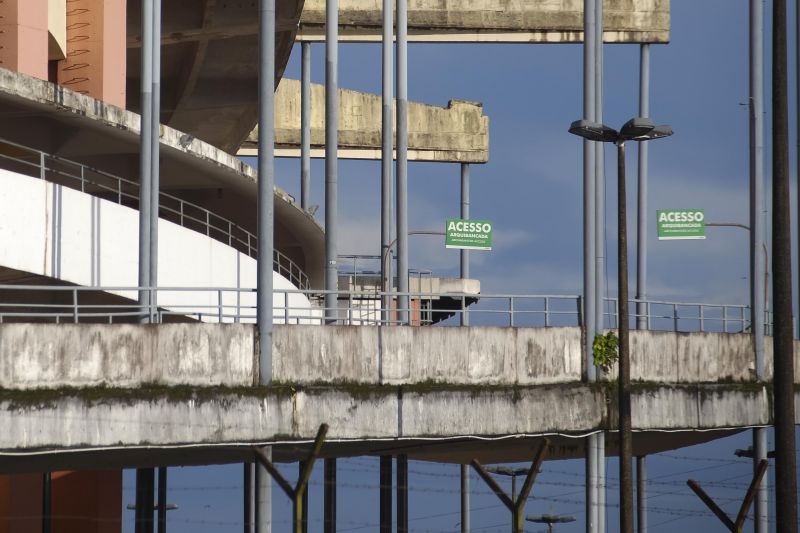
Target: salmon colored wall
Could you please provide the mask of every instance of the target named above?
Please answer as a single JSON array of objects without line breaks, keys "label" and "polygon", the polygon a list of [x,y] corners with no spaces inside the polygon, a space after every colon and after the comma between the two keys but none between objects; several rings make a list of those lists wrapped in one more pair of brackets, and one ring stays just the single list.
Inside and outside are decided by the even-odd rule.
[{"label": "salmon colored wall", "polygon": [[125,107],[126,45],[126,0],[67,0],[66,5],[67,37],[67,58],[58,62],[57,82],[70,89],[93,97],[120,107]]},{"label": "salmon colored wall", "polygon": [[42,79],[48,80],[48,0],[3,0],[0,4],[0,67],[6,68]]}]

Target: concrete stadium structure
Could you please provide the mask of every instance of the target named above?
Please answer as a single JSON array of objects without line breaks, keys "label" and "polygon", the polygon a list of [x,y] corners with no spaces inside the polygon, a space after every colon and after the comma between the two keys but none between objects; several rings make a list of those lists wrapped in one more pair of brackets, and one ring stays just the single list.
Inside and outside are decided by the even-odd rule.
[{"label": "concrete stadium structure", "polygon": [[[276,462],[303,459],[321,423],[331,426],[322,457],[378,455],[457,463],[528,460],[543,436],[551,439],[551,458],[584,457],[589,435],[614,429],[617,417],[611,375],[593,384],[587,378],[585,318],[575,297],[570,327],[553,325],[548,297],[541,297],[540,321],[524,327],[509,296],[509,327],[398,327],[396,306],[380,309],[381,298],[397,298],[344,278],[332,324],[324,324],[325,232],[312,214],[281,189],[274,189],[273,305],[275,316],[271,384],[263,385],[256,312],[257,172],[234,156],[257,153],[258,24],[255,2],[164,1],[162,34],[161,189],[158,315],[165,324],[138,324],[147,310],[137,305],[139,191],[141,0],[14,0],[0,5],[9,44],[0,46],[0,128],[0,282],[0,418],[8,429],[0,439],[0,473],[33,474],[62,470],[138,468],[253,461],[253,447],[271,446]],[[679,332],[677,312],[667,331],[638,331],[633,336],[635,453],[645,454],[704,441],[772,422],[768,356],[765,380],[755,375],[749,319],[742,308],[737,318],[709,318],[700,304],[690,319],[696,332]],[[430,42],[581,42],[582,1],[534,4],[497,0],[469,3],[416,0],[408,10],[411,40]],[[479,104],[453,100],[446,109],[412,103],[408,159],[485,164],[489,153],[488,119]],[[299,143],[299,84],[280,78],[296,40],[320,41],[325,30],[323,1],[277,1],[276,79],[278,104],[274,126],[277,155],[297,156]],[[666,43],[669,39],[669,3],[664,0],[607,0],[604,36],[608,42]],[[378,159],[381,147],[379,97],[344,90],[340,93],[339,157]],[[409,290],[415,303],[413,323],[436,323],[466,316],[468,305],[483,297],[477,280],[434,280]],[[378,1],[340,1],[341,40],[377,41],[382,13]],[[313,86],[311,128],[312,156],[321,157],[325,148],[322,86]],[[119,477],[101,482],[121,491]],[[708,332],[703,320],[717,322],[716,331]],[[604,453],[617,453],[610,438]],[[11,497],[0,489],[0,503]]]}]

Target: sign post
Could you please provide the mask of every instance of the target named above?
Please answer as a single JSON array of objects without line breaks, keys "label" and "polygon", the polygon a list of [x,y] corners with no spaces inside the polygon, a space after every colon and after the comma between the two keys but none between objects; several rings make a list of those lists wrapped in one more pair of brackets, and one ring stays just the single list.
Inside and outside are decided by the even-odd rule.
[{"label": "sign post", "polygon": [[445,242],[446,248],[480,250],[492,250],[492,223],[487,220],[478,220],[448,219],[446,222],[446,237]]},{"label": "sign post", "polygon": [[656,211],[658,236],[658,240],[692,240],[705,239],[705,218],[703,209],[663,209]]}]

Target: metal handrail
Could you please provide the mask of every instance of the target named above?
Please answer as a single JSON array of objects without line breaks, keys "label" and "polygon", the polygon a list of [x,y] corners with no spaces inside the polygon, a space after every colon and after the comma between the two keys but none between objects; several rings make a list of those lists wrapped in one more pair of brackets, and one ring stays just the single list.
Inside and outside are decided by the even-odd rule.
[{"label": "metal handrail", "polygon": [[[119,205],[139,205],[139,183],[109,173],[77,162],[47,153],[0,138],[0,167],[62,185],[103,199],[114,198]],[[200,206],[164,192],[159,192],[159,216],[183,227],[204,233],[209,237],[233,247],[253,258],[257,258],[257,236],[239,225]],[[276,249],[273,255],[273,268],[300,289],[306,289],[310,287],[308,276],[299,266],[283,253]],[[2,152],[2,145],[29,152],[34,161]],[[3,165],[4,161],[12,161],[33,172],[20,172],[20,168],[9,168]],[[68,168],[57,168],[58,164]],[[47,161],[51,161],[51,166],[47,166]]]},{"label": "metal handrail", "polygon": [[[128,322],[152,316],[159,320],[198,320],[214,322],[254,322],[256,318],[256,290],[249,288],[212,287],[166,287],[150,288],[118,286],[114,287],[53,286],[0,285],[0,322],[9,321]],[[545,295],[481,294],[410,292],[401,294],[408,297],[411,304],[408,310],[414,325],[459,325],[461,313],[469,313],[471,325],[510,327],[581,326],[581,298],[576,295]],[[349,325],[394,325],[400,323],[393,317],[400,292],[383,293],[374,291],[314,291],[297,289],[287,290],[274,290],[273,310],[276,322],[290,324],[323,324],[325,316],[336,316],[335,323]],[[632,300],[632,304],[644,304],[647,329],[668,331],[747,332],[750,327],[749,306],[649,300]],[[35,303],[36,299],[11,297],[23,291],[48,291],[52,293],[51,303]],[[142,290],[155,293],[158,308],[142,306],[133,301]],[[337,306],[334,310],[324,309],[325,294],[336,294]],[[101,304],[91,294],[105,293],[103,301],[107,303],[109,293],[118,295],[121,301]],[[454,308],[436,308],[432,302],[448,298],[457,304]],[[391,301],[391,309],[382,309],[383,301]],[[381,320],[384,311],[389,311],[390,320]],[[615,299],[606,299],[607,303],[616,305]],[[659,310],[658,306],[666,306],[667,311]]]}]

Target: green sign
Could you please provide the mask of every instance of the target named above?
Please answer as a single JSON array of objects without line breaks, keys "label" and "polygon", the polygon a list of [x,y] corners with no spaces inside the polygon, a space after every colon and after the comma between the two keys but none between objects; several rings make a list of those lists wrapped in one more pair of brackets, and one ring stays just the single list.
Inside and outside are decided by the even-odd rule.
[{"label": "green sign", "polygon": [[703,209],[663,209],[657,211],[657,227],[659,240],[700,239],[705,239],[705,218]]},{"label": "green sign", "polygon": [[481,250],[491,250],[492,246],[492,223],[486,220],[474,220],[448,219],[446,222],[446,248],[470,249]]}]

